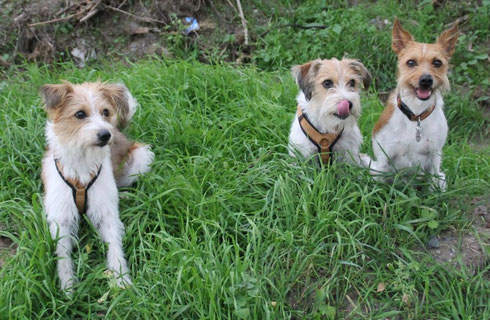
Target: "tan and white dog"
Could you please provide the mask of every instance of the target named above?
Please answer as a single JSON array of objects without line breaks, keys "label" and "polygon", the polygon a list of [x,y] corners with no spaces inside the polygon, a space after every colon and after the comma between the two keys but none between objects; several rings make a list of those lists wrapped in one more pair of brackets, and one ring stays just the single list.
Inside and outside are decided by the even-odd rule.
[{"label": "tan and white dog", "polygon": [[442,153],[442,149],[446,141],[448,129],[447,121],[443,112],[443,94],[450,89],[449,81],[447,76],[450,59],[454,52],[458,34],[458,29],[456,24],[441,34],[435,43],[429,44],[416,42],[410,33],[403,29],[395,17],[392,33],[392,48],[398,57],[398,74],[397,87],[390,95],[385,109],[373,130],[373,149],[376,159],[371,165],[372,172],[380,179],[384,179],[379,173],[395,172],[401,169],[415,168],[433,176],[433,182],[443,191],[446,187],[446,181],[444,173],[440,169]]},{"label": "tan and white dog", "polygon": [[118,186],[128,186],[136,179],[137,175],[148,171],[154,156],[148,145],[129,141],[121,131],[126,126],[136,110],[137,103],[125,86],[120,84],[93,83],[73,84],[65,82],[61,84],[49,84],[42,87],[41,91],[48,117],[46,129],[47,147],[43,160],[42,177],[45,191],[44,198],[44,205],[52,238],[57,239],[56,252],[58,257],[57,268],[63,290],[71,291],[75,278],[71,256],[73,242],[77,235],[80,215],[86,214],[104,241],[108,243],[107,263],[110,270],[114,272],[120,287],[131,283],[122,246],[124,227],[119,218],[118,205]]},{"label": "tan and white dog", "polygon": [[293,157],[299,152],[306,160],[316,155],[322,164],[327,165],[333,158],[337,161],[342,161],[365,166],[369,164],[369,159],[359,154],[360,146],[362,142],[362,136],[357,122],[361,112],[360,93],[361,88],[367,89],[371,81],[371,75],[362,63],[353,59],[346,59],[338,60],[334,58],[329,60],[315,60],[292,68],[292,73],[301,90],[297,97],[297,112],[292,124],[289,137],[289,152]]}]

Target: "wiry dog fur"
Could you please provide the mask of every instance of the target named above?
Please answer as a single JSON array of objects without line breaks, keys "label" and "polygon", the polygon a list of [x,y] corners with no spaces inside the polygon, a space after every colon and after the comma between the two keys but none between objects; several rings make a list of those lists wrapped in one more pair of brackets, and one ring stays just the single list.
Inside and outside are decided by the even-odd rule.
[{"label": "wiry dog fur", "polygon": [[[338,161],[344,161],[359,165],[367,165],[369,161],[359,154],[359,149],[362,142],[362,136],[357,122],[361,112],[360,94],[361,88],[367,89],[371,81],[371,75],[362,63],[353,59],[346,59],[338,60],[334,58],[329,60],[315,60],[292,68],[292,73],[301,90],[297,97],[297,102],[317,130],[322,133],[335,133],[343,130],[342,136],[333,147],[333,160]],[[299,124],[297,115],[295,115],[291,128],[289,138],[289,153],[294,157],[298,152],[307,160],[318,153],[318,149],[308,138],[302,130]],[[347,100],[352,106],[346,118],[339,117],[337,107],[343,100]]]},{"label": "wiry dog fur", "polygon": [[[454,52],[458,34],[458,29],[456,24],[441,34],[435,43],[429,44],[415,42],[411,34],[402,28],[399,22],[395,19],[392,34],[392,48],[398,57],[398,73],[397,88],[391,93],[385,109],[373,130],[373,149],[376,159],[371,165],[373,173],[382,179],[379,173],[388,172],[393,172],[400,169],[419,168],[423,171],[432,175],[436,184],[440,189],[445,190],[446,182],[444,173],[440,170],[442,150],[446,140],[448,128],[446,119],[443,112],[443,94],[451,88],[447,76],[450,59]],[[418,143],[415,138],[417,121],[410,121],[397,106],[397,99],[398,95],[414,114],[418,115],[435,105],[434,111],[424,120],[420,121],[421,131],[421,139]]]},{"label": "wiry dog fur", "polygon": [[107,265],[113,271],[120,285],[131,284],[121,242],[124,228],[119,218],[118,207],[118,193],[117,186],[128,186],[136,179],[138,174],[148,172],[154,156],[148,145],[129,141],[120,130],[127,126],[137,107],[137,102],[123,84],[92,83],[74,84],[65,81],[63,84],[49,84],[42,87],[41,91],[48,117],[46,133],[48,147],[43,160],[42,177],[45,189],[44,204],[52,238],[57,240],[56,253],[59,259],[57,267],[62,289],[70,291],[75,279],[72,260],[70,256],[74,239],[77,234],[80,217],[69,186],[63,181],[56,169],[55,160],[56,158],[65,178],[77,180],[85,186],[102,165],[100,174],[88,191],[87,216],[92,222],[103,240],[108,243]]}]

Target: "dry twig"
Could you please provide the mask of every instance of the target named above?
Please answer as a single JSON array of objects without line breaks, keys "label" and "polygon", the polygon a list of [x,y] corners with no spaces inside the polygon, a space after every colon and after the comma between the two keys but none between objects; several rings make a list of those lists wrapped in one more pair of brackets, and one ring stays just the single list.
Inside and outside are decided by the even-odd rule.
[{"label": "dry twig", "polygon": [[64,22],[69,20],[77,15],[77,13],[73,14],[72,14],[66,17],[53,19],[51,20],[40,22],[30,24],[27,26],[31,27],[43,25],[59,22]]},{"label": "dry twig", "polygon": [[244,42],[245,46],[248,46],[249,43],[248,34],[247,22],[244,16],[240,0],[236,0],[237,5],[240,18],[241,18],[242,25],[244,30]]},{"label": "dry twig", "polygon": [[57,15],[59,15],[71,10],[79,9],[76,12],[65,17],[62,17],[46,21],[29,24],[28,26],[32,27],[49,24],[59,22],[63,22],[68,21],[73,18],[78,18],[80,22],[85,22],[97,13],[99,12],[98,6],[100,5],[102,0],[98,0],[94,1],[85,1],[85,3],[77,3],[73,5],[67,7],[58,12]]},{"label": "dry twig", "polygon": [[106,5],[105,8],[130,16],[138,20],[150,23],[154,22],[155,23],[166,24],[166,22],[159,20],[154,19],[146,17],[141,17],[122,10],[111,6]]},{"label": "dry twig", "polygon": [[93,16],[100,11],[96,8],[95,8],[89,12],[88,13],[88,14],[84,16],[84,17],[79,20],[80,22],[84,22],[91,18]]}]

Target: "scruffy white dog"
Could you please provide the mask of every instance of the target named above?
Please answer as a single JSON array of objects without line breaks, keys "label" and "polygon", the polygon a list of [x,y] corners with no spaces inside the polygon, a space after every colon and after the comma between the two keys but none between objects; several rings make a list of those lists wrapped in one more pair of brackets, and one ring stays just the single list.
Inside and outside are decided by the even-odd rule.
[{"label": "scruffy white dog", "polygon": [[80,215],[86,214],[108,246],[107,263],[110,270],[114,272],[120,286],[130,285],[131,282],[122,246],[124,227],[119,218],[117,186],[128,186],[136,179],[137,175],[148,171],[154,156],[148,145],[129,141],[120,130],[125,127],[135,112],[137,103],[125,86],[120,84],[93,83],[73,84],[65,82],[61,84],[51,84],[43,86],[41,91],[48,117],[46,133],[48,147],[43,159],[42,178],[45,190],[44,205],[52,238],[58,238],[56,253],[58,257],[57,267],[62,289],[71,292],[75,277],[72,260],[70,256],[74,239],[77,235]]},{"label": "scruffy white dog", "polygon": [[299,152],[306,160],[318,154],[318,160],[326,166],[333,158],[337,161],[344,161],[365,166],[369,164],[369,158],[359,155],[359,149],[363,139],[357,122],[361,112],[360,93],[361,88],[367,89],[371,81],[371,75],[362,63],[356,60],[345,58],[341,60],[334,59],[326,60],[315,60],[292,68],[292,72],[301,90],[297,97],[298,106],[296,115],[292,124],[289,137],[289,152],[293,157]]},{"label": "scruffy white dog", "polygon": [[446,190],[446,178],[440,168],[442,157],[442,149],[447,138],[448,126],[443,110],[443,94],[448,91],[450,87],[447,75],[450,58],[454,52],[458,34],[457,24],[441,34],[435,43],[428,44],[416,42],[410,33],[403,29],[395,18],[392,34],[392,48],[398,57],[398,73],[397,86],[388,99],[386,107],[373,130],[373,149],[376,159],[371,165],[372,172],[378,180],[385,180],[383,173],[406,169],[413,171],[420,169],[425,173],[432,175],[434,184],[442,190]]}]

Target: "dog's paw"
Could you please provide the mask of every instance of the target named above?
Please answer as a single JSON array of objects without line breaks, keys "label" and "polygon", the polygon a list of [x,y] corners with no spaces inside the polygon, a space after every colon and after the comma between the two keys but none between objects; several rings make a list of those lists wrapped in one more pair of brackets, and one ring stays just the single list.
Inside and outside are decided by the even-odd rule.
[{"label": "dog's paw", "polygon": [[132,282],[130,277],[126,274],[116,278],[116,284],[119,288],[124,289],[126,289],[132,286]]},{"label": "dog's paw", "polygon": [[366,154],[361,153],[360,155],[361,165],[366,168],[370,168],[373,160]]},{"label": "dog's paw", "polygon": [[154,154],[151,150],[151,147],[148,145],[143,145],[135,149],[132,153],[133,159],[131,174],[143,174],[150,171],[150,166],[154,159]]},{"label": "dog's paw", "polygon": [[134,148],[130,155],[130,161],[126,165],[126,170],[125,174],[120,177],[117,182],[118,187],[125,187],[131,185],[135,181],[136,181],[139,175],[149,172],[151,168],[151,165],[154,159],[154,154],[151,150],[151,146],[147,145],[136,143],[137,147]]},{"label": "dog's paw", "polygon": [[432,178],[433,179],[433,183],[430,188],[431,191],[438,191],[445,192],[447,187],[446,177],[444,173],[441,172]]},{"label": "dog's paw", "polygon": [[114,288],[114,287],[118,287],[123,289],[128,288],[133,285],[130,277],[127,273],[121,274],[118,272],[111,270],[107,270],[104,272],[104,276],[109,280],[109,287]]},{"label": "dog's paw", "polygon": [[61,279],[61,284],[60,286],[63,292],[68,296],[72,296],[72,295],[74,291],[74,286],[77,281],[77,279],[75,278],[69,278],[67,279]]},{"label": "dog's paw", "polygon": [[441,191],[442,192],[446,192],[447,186],[446,180],[443,180],[439,182],[439,187]]}]

